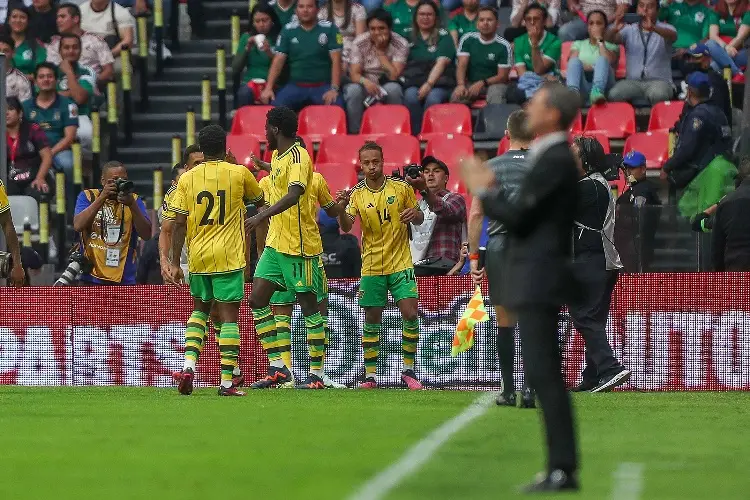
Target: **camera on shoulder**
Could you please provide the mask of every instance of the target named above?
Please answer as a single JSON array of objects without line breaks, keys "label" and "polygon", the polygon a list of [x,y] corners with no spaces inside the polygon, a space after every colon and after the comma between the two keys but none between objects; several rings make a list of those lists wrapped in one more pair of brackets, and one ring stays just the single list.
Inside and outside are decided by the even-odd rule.
[{"label": "camera on shoulder", "polygon": [[402,169],[396,169],[392,171],[392,177],[404,180],[407,176],[413,179],[417,179],[424,170],[424,168],[419,164],[409,164],[402,167]]}]

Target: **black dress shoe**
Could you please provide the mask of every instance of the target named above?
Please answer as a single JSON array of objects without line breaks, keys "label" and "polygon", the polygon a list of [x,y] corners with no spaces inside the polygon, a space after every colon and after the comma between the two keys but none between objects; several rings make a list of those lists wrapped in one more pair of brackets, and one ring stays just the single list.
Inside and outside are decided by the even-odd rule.
[{"label": "black dress shoe", "polygon": [[537,475],[537,480],[521,489],[523,493],[558,492],[571,492],[579,490],[579,486],[577,481],[574,476],[568,474],[561,470],[557,469],[547,474],[541,473]]},{"label": "black dress shoe", "polygon": [[631,371],[623,367],[619,367],[601,378],[597,386],[589,391],[593,393],[604,392],[609,392],[618,386],[626,383],[631,378]]}]

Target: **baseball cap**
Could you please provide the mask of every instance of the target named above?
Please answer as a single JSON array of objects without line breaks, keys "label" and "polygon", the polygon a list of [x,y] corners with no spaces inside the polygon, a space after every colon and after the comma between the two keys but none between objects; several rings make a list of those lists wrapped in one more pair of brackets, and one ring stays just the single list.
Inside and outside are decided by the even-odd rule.
[{"label": "baseball cap", "polygon": [[422,159],[421,165],[424,169],[428,164],[437,164],[439,168],[441,168],[446,174],[450,173],[448,168],[446,164],[442,161],[433,156],[427,156]]},{"label": "baseball cap", "polygon": [[707,45],[702,43],[694,44],[687,50],[688,54],[694,57],[710,56],[709,49]]},{"label": "baseball cap", "polygon": [[710,89],[711,84],[708,76],[704,73],[696,71],[689,74],[685,80],[688,86],[697,89],[708,88]]},{"label": "baseball cap", "polygon": [[646,162],[646,158],[644,154],[638,151],[633,150],[627,153],[623,158],[622,162],[624,166],[632,168],[636,168],[640,167],[645,166]]}]

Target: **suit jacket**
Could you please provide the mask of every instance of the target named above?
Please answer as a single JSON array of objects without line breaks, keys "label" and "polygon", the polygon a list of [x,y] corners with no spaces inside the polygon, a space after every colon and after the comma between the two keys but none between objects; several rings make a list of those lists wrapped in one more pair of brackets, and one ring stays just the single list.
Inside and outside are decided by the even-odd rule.
[{"label": "suit jacket", "polygon": [[569,301],[577,290],[570,268],[572,248],[572,230],[575,212],[578,175],[576,164],[568,144],[566,133],[556,133],[541,138],[532,145],[529,156],[530,170],[516,196],[509,200],[502,186],[481,195],[484,210],[486,215],[503,223],[508,231],[508,249],[501,287],[502,304],[512,309],[520,306],[537,305],[550,305],[559,306]]}]

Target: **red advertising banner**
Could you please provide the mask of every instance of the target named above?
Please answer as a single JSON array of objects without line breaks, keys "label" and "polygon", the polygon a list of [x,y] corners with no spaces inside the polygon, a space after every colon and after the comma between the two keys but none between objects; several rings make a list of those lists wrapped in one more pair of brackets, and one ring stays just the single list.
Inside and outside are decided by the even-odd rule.
[{"label": "red advertising banner", "polygon": [[[71,385],[118,385],[171,386],[171,371],[181,369],[185,323],[193,307],[188,290],[165,286],[137,286],[133,287],[108,287],[0,289],[0,383],[36,386]],[[750,390],[750,274],[688,274],[623,275],[615,289],[607,334],[618,358],[634,373],[624,390]],[[454,358],[449,353],[454,329],[474,289],[468,277],[420,278],[420,338],[416,362],[418,375],[430,388],[497,389],[500,380],[496,357],[494,312],[488,307],[492,320],[479,326],[474,348]],[[357,304],[357,281],[334,280],[330,281],[330,343],[326,355],[326,372],[335,380],[353,386],[364,371],[361,344],[364,314]],[[401,320],[395,305],[385,311],[378,368],[382,385],[399,386],[401,363]],[[257,341],[247,303],[240,311],[241,367],[251,381],[265,374],[268,361]],[[584,357],[584,342],[573,328],[566,312],[562,311],[559,328],[566,380],[572,387],[579,379]],[[205,386],[219,384],[218,352],[210,332],[198,366],[198,383]],[[298,307],[293,316],[293,351],[296,376],[303,378],[308,366],[303,322]],[[523,370],[518,354],[517,381],[521,383]]]}]

